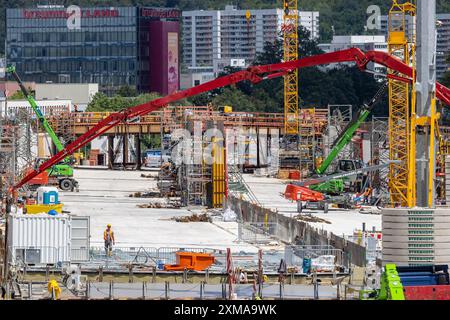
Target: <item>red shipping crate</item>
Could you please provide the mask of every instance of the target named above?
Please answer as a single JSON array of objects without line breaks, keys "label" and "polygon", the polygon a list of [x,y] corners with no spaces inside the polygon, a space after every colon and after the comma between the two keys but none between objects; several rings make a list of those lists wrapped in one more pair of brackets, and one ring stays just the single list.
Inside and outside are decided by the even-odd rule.
[{"label": "red shipping crate", "polygon": [[450,285],[438,285],[436,286],[412,286],[404,287],[405,299],[408,300],[450,300]]}]

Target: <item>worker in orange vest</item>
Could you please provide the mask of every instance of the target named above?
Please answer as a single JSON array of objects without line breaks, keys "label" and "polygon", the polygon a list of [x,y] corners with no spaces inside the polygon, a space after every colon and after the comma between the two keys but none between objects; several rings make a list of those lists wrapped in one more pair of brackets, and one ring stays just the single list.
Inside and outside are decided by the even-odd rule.
[{"label": "worker in orange vest", "polygon": [[367,187],[363,195],[364,199],[364,204],[369,204],[369,197],[371,197],[372,193],[372,189],[371,187]]},{"label": "worker in orange vest", "polygon": [[112,225],[108,224],[106,229],[104,232],[105,249],[107,256],[112,256],[112,246],[116,244],[115,243],[114,233],[111,228],[111,226]]}]

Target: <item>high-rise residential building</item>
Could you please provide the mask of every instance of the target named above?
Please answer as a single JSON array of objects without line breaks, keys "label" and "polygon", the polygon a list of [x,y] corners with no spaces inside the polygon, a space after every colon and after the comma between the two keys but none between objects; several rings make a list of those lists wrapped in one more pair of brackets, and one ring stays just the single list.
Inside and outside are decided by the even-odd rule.
[{"label": "high-rise residential building", "polygon": [[[450,65],[446,61],[447,56],[450,54],[450,14],[437,14],[437,39],[436,62],[436,67],[437,79],[439,80],[443,75],[450,67]],[[387,36],[388,34],[388,16],[381,16],[381,32]],[[414,27],[414,23],[411,17],[407,17],[407,21],[406,26],[408,35],[411,35]]]},{"label": "high-rise residential building", "polygon": [[[209,79],[221,71],[227,66],[247,66],[251,64],[258,53],[263,52],[265,42],[274,42],[281,33],[283,22],[283,9],[249,10],[251,18],[247,19],[247,10],[239,10],[234,6],[227,5],[224,10],[206,11],[200,10],[183,12],[183,64],[191,75],[191,79],[196,83],[188,83],[187,86],[201,83],[205,79]],[[311,38],[319,38],[319,12],[301,12],[299,14],[300,24],[311,32]],[[202,75],[193,78],[192,74]]]},{"label": "high-rise residential building", "polygon": [[108,7],[80,8],[79,26],[71,24],[70,17],[71,11],[62,6],[38,6],[37,8],[7,9],[6,14],[6,53],[7,63],[15,65],[18,73],[24,81],[34,81],[38,83],[98,83],[100,91],[110,95],[114,94],[119,88],[125,85],[131,86],[141,92],[158,92],[165,95],[179,89],[179,21],[182,13],[176,9],[136,7]]}]

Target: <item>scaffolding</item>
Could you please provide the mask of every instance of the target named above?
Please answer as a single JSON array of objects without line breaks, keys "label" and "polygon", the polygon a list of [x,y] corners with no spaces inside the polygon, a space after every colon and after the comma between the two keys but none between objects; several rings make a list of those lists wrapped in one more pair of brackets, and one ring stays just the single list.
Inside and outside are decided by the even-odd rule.
[{"label": "scaffolding", "polygon": [[[331,151],[334,141],[338,138],[349,123],[352,119],[352,105],[328,105],[328,112],[327,145],[327,155]],[[338,157],[336,157],[335,161],[339,159],[350,159],[352,155],[352,144],[350,143],[340,152]]]},{"label": "scaffolding", "polygon": [[[389,159],[389,138],[388,134],[389,118],[385,117],[373,117],[371,124],[371,161],[371,165],[379,165],[388,163]],[[370,173],[372,183],[372,187],[382,198],[389,197],[388,182],[389,168],[387,167]]]},{"label": "scaffolding", "polygon": [[[298,45],[299,41],[298,36],[298,26],[299,22],[298,7],[298,0],[284,0],[284,6],[283,25],[282,30],[283,34],[284,62],[293,61],[298,59]],[[298,82],[298,70],[296,69],[286,74],[284,78],[284,100],[285,122],[285,135],[292,135],[297,136],[299,132],[299,121],[298,117],[299,113]]]},{"label": "scaffolding", "polygon": [[[390,165],[389,176],[389,187],[392,207],[410,207],[414,206],[415,190],[414,179],[412,174],[414,162],[411,156],[411,140],[412,135],[411,126],[411,106],[414,105],[414,101],[410,101],[410,84],[405,82],[389,78],[389,136],[390,160],[396,160],[400,161]],[[414,39],[408,39],[407,32],[407,15],[415,16],[415,8],[411,3],[399,4],[394,0],[393,5],[389,13],[389,20],[388,24],[389,31],[388,50],[391,55],[395,56],[410,65],[411,61],[415,59],[415,53]],[[398,72],[388,69],[388,75],[398,76]]]},{"label": "scaffolding", "polygon": [[303,177],[309,176],[314,171],[315,163],[314,165],[315,153],[316,136],[315,119],[315,109],[302,109],[299,115],[299,139],[300,161],[300,168]]}]

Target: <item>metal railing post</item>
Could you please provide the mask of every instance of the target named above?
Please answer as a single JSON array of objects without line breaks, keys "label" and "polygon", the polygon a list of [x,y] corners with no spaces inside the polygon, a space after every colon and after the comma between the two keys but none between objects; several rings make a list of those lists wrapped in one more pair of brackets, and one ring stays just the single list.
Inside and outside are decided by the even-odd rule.
[{"label": "metal railing post", "polygon": [[133,265],[130,263],[128,267],[129,271],[129,283],[133,283]]},{"label": "metal railing post", "polygon": [[142,283],[142,299],[145,300],[146,298],[146,293],[145,295],[146,291],[146,283],[144,280]]},{"label": "metal railing post", "polygon": [[203,300],[204,292],[204,283],[202,280],[200,283],[200,300]]},{"label": "metal railing post", "polygon": [[101,265],[99,268],[99,282],[103,282],[103,268]]},{"label": "metal railing post", "polygon": [[32,300],[31,299],[33,298],[32,289],[32,281],[29,281],[28,284],[28,299]]},{"label": "metal railing post", "polygon": [[285,283],[281,282],[278,284],[280,285],[279,290],[280,288],[280,300],[284,300],[284,284]]},{"label": "metal railing post", "polygon": [[114,282],[112,280],[110,281],[109,290],[109,299],[112,300],[113,300],[113,294],[114,296],[113,287]]},{"label": "metal railing post", "polygon": [[168,300],[170,298],[169,293],[170,290],[169,283],[167,280],[165,283],[165,299]]},{"label": "metal railing post", "polygon": [[89,299],[90,297],[90,287],[91,283],[90,285],[90,280],[87,280],[86,285],[86,299]]},{"label": "metal railing post", "polygon": [[226,288],[227,284],[226,283],[222,283],[222,299],[226,300],[227,298],[227,294],[226,290],[227,292]]}]

